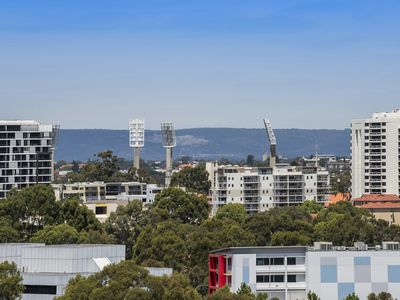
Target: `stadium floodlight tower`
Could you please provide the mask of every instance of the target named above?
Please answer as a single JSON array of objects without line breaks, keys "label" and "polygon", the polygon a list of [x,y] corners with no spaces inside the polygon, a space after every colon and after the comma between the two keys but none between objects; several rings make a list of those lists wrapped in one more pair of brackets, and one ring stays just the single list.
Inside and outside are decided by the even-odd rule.
[{"label": "stadium floodlight tower", "polygon": [[141,149],[144,145],[145,125],[145,124],[144,120],[138,119],[134,119],[129,121],[129,144],[133,149],[134,154],[133,157],[133,167],[137,170],[139,170],[140,166],[140,155]]},{"label": "stadium floodlight tower", "polygon": [[270,147],[270,160],[269,164],[271,168],[275,167],[276,163],[276,139],[270,120],[265,118],[263,121],[264,121],[265,128],[267,132],[267,136],[269,141]]},{"label": "stadium floodlight tower", "polygon": [[161,126],[161,132],[163,145],[166,150],[166,167],[165,184],[168,188],[171,182],[172,168],[173,155],[172,150],[176,145],[176,138],[174,128],[172,122],[167,122],[169,123],[162,123]]}]

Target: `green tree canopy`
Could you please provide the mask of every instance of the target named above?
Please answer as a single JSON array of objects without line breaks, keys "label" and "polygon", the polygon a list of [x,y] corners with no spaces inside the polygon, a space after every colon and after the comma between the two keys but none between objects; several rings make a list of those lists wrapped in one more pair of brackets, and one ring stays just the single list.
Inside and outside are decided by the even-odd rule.
[{"label": "green tree canopy", "polygon": [[178,220],[184,223],[196,224],[200,224],[204,220],[208,218],[210,209],[207,198],[202,195],[198,195],[194,193],[184,191],[178,188],[167,188],[160,193],[156,195],[155,201],[153,205],[154,207],[166,210],[170,218]]},{"label": "green tree canopy", "polygon": [[176,186],[185,187],[189,191],[203,194],[208,195],[211,186],[211,182],[209,180],[209,175],[204,166],[198,166],[194,168],[189,167],[185,168],[179,172],[173,174],[171,180],[171,186]]},{"label": "green tree canopy", "polygon": [[222,219],[220,220],[227,219],[232,220],[237,222],[240,224],[244,224],[245,221],[247,217],[247,213],[245,208],[243,204],[235,203],[228,203],[222,207],[218,209],[218,210],[215,217],[218,219]]},{"label": "green tree canopy", "polygon": [[20,273],[17,268],[17,266],[14,262],[10,263],[6,261],[7,262],[0,263],[0,300],[12,300],[19,299],[23,292],[24,288],[22,281],[23,279]]},{"label": "green tree canopy", "polygon": [[137,265],[133,261],[129,260],[105,267],[102,271],[85,278],[79,275],[70,281],[66,288],[64,296],[58,297],[57,300],[116,299],[116,300],[123,299],[132,300],[136,299],[151,300],[170,300],[174,299],[181,300],[201,300],[200,295],[189,285],[189,281],[180,274],[175,274],[170,277],[156,277],[150,276],[147,270]]}]

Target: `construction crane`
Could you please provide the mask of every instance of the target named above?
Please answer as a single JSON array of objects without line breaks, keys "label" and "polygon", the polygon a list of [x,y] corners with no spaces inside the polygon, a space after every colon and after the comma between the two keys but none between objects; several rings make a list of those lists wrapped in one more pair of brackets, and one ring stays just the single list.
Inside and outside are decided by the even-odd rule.
[{"label": "construction crane", "polygon": [[266,118],[262,121],[264,121],[265,129],[266,129],[269,142],[270,146],[270,159],[269,164],[271,168],[275,167],[276,163],[276,139],[271,123],[268,118],[267,120]]}]

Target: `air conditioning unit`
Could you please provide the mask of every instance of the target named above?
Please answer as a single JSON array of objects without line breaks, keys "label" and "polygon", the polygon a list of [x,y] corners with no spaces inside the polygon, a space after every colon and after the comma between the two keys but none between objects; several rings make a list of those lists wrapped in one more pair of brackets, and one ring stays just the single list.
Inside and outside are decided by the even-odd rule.
[{"label": "air conditioning unit", "polygon": [[382,242],[382,248],[383,250],[387,250],[392,251],[399,250],[399,242],[388,241],[386,242]]},{"label": "air conditioning unit", "polygon": [[333,250],[333,246],[332,242],[314,242],[314,250],[321,251],[331,251]]},{"label": "air conditioning unit", "polygon": [[356,250],[360,251],[364,251],[368,250],[368,245],[363,242],[359,241],[358,241],[354,243],[354,248],[355,246]]}]

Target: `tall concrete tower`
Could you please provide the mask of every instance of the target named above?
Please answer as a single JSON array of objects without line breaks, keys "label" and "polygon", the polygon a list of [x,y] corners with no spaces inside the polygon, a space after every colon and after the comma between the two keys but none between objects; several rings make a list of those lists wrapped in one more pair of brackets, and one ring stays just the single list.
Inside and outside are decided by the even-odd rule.
[{"label": "tall concrete tower", "polygon": [[141,149],[144,145],[145,124],[144,120],[139,119],[129,120],[129,144],[133,149],[134,154],[133,157],[133,167],[137,170],[139,170],[140,166],[140,155]]},{"label": "tall concrete tower", "polygon": [[174,149],[172,148],[176,146],[176,138],[174,128],[172,122],[167,122],[169,123],[162,123],[161,126],[161,130],[163,145],[166,150],[166,167],[165,184],[168,188],[171,182],[172,169],[173,155],[172,150]]}]

